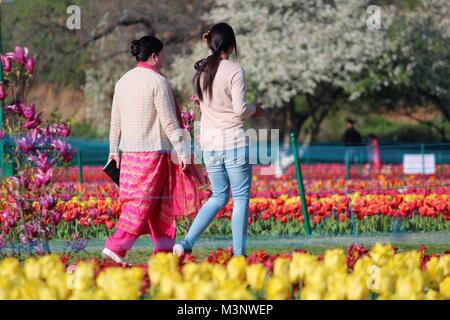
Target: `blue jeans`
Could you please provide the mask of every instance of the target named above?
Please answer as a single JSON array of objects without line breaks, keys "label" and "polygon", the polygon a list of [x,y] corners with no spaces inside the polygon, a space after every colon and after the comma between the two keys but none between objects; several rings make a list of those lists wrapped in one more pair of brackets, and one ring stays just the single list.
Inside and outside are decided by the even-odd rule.
[{"label": "blue jeans", "polygon": [[248,220],[248,208],[252,176],[252,170],[249,161],[249,151],[248,147],[244,147],[236,149],[223,151],[204,151],[203,155],[206,167],[211,184],[212,190],[212,195],[202,207],[197,215],[184,240],[180,243],[185,250],[191,250],[199,237],[209,225],[220,210],[225,207],[229,200],[231,186],[234,208],[233,206],[232,221],[233,251],[234,256],[245,255]]}]

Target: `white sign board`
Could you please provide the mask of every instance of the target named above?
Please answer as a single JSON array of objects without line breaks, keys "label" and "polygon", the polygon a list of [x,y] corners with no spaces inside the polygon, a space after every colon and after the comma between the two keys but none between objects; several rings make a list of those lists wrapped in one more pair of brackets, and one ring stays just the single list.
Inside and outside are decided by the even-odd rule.
[{"label": "white sign board", "polygon": [[435,154],[404,154],[403,161],[403,170],[404,174],[435,174]]}]

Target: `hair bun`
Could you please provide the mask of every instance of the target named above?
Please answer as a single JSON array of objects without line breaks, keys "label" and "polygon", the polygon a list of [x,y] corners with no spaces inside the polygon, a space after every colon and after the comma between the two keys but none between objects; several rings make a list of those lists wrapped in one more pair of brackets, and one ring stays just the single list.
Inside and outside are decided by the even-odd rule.
[{"label": "hair bun", "polygon": [[130,48],[131,53],[134,57],[138,57],[140,53],[140,49],[139,40],[133,40],[131,43],[131,50]]}]

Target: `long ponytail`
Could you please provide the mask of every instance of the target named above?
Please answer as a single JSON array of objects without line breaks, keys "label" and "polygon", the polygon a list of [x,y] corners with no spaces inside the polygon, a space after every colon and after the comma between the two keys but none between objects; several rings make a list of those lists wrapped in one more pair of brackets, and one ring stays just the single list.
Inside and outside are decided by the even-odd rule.
[{"label": "long ponytail", "polygon": [[[200,60],[195,63],[194,67],[196,71],[193,80],[194,89],[200,101],[203,101],[204,95],[205,92],[211,100],[212,97],[213,82],[217,72],[221,59],[221,54],[224,52],[228,52],[231,48],[235,49],[236,56],[237,58],[237,48],[235,35],[232,27],[225,23],[219,23],[212,27],[207,36],[208,46],[212,52],[208,57]],[[203,83],[201,83],[201,76],[203,73]]]}]

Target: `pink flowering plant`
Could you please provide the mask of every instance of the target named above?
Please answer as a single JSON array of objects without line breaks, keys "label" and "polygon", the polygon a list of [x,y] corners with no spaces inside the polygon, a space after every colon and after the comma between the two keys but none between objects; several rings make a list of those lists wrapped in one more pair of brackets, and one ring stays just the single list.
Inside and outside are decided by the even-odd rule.
[{"label": "pink flowering plant", "polygon": [[31,57],[27,48],[16,47],[14,52],[9,52],[0,56],[6,81],[0,84],[0,98],[4,103],[4,114],[5,118],[4,129],[0,133],[0,138],[11,141],[12,148],[6,152],[5,161],[12,163],[15,169],[15,175],[2,181],[1,189],[3,193],[0,198],[0,248],[5,245],[5,241],[17,242],[26,245],[50,239],[61,219],[62,213],[56,206],[58,198],[52,179],[58,170],[62,170],[69,165],[75,154],[74,150],[67,140],[70,135],[70,124],[60,121],[59,117],[53,114],[45,122],[42,118],[42,111],[38,111],[35,103],[27,103],[27,94],[35,68],[35,58]]}]

